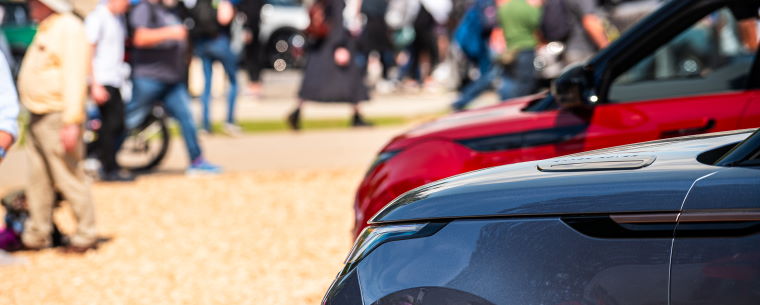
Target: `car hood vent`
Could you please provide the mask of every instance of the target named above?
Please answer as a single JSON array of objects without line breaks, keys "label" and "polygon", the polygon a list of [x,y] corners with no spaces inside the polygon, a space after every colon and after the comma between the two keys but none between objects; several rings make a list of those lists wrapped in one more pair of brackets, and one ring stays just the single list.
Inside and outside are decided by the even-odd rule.
[{"label": "car hood vent", "polygon": [[643,168],[652,164],[657,157],[653,155],[625,154],[623,155],[608,155],[581,157],[553,159],[540,162],[537,165],[538,170],[545,172],[563,172],[586,171],[617,170],[630,170]]}]

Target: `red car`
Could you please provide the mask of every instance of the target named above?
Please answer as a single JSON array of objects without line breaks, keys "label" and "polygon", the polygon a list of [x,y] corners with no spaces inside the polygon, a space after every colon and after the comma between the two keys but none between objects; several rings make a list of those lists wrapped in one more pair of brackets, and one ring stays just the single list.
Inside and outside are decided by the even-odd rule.
[{"label": "red car", "polygon": [[668,2],[582,66],[569,69],[552,84],[552,92],[514,99],[496,106],[454,114],[420,126],[395,138],[381,151],[359,187],[355,203],[355,234],[359,233],[373,215],[394,198],[418,186],[457,174],[493,166],[541,159],[624,144],[679,136],[760,126],[760,62],[757,58],[757,45],[755,27],[760,0],[682,0]]}]

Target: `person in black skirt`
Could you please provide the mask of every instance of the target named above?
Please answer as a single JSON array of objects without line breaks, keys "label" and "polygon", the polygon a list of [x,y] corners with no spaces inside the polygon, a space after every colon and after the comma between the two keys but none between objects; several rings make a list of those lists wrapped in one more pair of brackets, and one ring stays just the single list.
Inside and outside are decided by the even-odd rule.
[{"label": "person in black skirt", "polygon": [[305,101],[326,102],[340,102],[352,104],[353,114],[351,125],[355,127],[372,125],[361,116],[358,103],[369,99],[368,89],[364,83],[363,66],[355,60],[358,53],[355,40],[351,33],[343,26],[343,11],[345,7],[345,0],[316,0],[323,8],[325,22],[329,30],[324,37],[310,37],[310,44],[307,50],[307,60],[295,110],[286,118],[290,127],[295,130],[300,129],[301,109]]}]

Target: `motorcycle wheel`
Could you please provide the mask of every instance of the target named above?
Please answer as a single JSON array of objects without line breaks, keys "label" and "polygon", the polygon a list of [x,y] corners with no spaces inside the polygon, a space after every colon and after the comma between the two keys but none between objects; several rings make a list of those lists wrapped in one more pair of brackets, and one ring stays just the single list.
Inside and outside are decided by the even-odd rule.
[{"label": "motorcycle wheel", "polygon": [[164,117],[150,117],[147,121],[138,128],[129,131],[127,137],[124,141],[119,152],[117,154],[117,161],[122,168],[135,172],[142,172],[152,170],[160,164],[166,155],[169,145],[170,135],[166,120]]}]

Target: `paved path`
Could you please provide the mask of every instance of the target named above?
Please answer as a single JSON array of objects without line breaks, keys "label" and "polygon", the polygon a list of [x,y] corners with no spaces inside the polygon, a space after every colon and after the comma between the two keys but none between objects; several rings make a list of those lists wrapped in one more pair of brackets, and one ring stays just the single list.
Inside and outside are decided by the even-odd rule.
[{"label": "paved path", "polygon": [[[201,142],[208,159],[220,165],[228,172],[237,172],[265,170],[316,169],[328,169],[369,166],[376,154],[389,139],[403,131],[403,127],[393,127],[391,128],[364,128],[360,129],[302,132],[281,132],[265,134],[247,135],[238,137],[214,136],[202,137]],[[27,159],[24,149],[14,149],[0,166],[0,188],[13,188],[23,186],[26,180]],[[187,164],[187,155],[183,141],[176,136],[170,146],[168,156],[155,174],[182,174]]]},{"label": "paved path", "polygon": [[[223,166],[226,171],[235,172],[257,170],[298,169],[324,169],[351,166],[367,167],[375,155],[391,138],[412,126],[393,127],[294,132],[277,132],[265,134],[246,135],[234,138],[223,136],[203,136],[201,142],[208,159]],[[265,97],[259,100],[246,95],[240,98],[238,108],[238,119],[283,119],[292,108],[300,77],[296,72],[275,73],[264,73]],[[444,113],[455,93],[420,92],[408,93],[377,94],[373,100],[363,105],[365,114],[370,117],[394,116],[413,117],[429,117]],[[23,148],[14,147],[7,158],[0,166],[0,189],[25,185],[26,179],[26,156]],[[309,118],[344,118],[350,116],[350,108],[343,104],[309,103],[304,109],[304,117]],[[187,156],[184,145],[179,137],[175,137],[167,157],[158,173],[181,173],[187,165]],[[219,120],[226,114],[226,108],[222,94],[218,94],[213,105],[214,116]],[[488,93],[475,102],[476,106],[495,103],[495,97]],[[194,102],[194,113],[199,114],[199,103]]]},{"label": "paved path", "polygon": [[[278,73],[269,71],[263,75],[264,90],[262,99],[246,96],[242,90],[237,106],[237,119],[282,119],[294,108],[301,79],[300,73],[289,71]],[[456,97],[456,93],[439,90],[402,90],[392,93],[372,93],[372,100],[362,104],[363,112],[370,117],[385,117],[390,116],[415,117],[440,114],[449,110],[449,105]],[[303,110],[304,118],[345,118],[351,114],[351,109],[346,104],[338,103],[308,103]],[[224,79],[216,78],[213,87],[212,118],[216,120],[224,120],[227,110]],[[496,102],[496,96],[491,93],[484,95],[472,105],[477,106],[492,104]],[[196,95],[200,93],[202,86],[197,79],[192,78],[191,83],[191,89]],[[195,114],[200,114],[200,104],[197,99],[192,105]],[[240,74],[241,83],[246,84],[245,74]],[[214,75],[223,75],[221,72]]]}]

